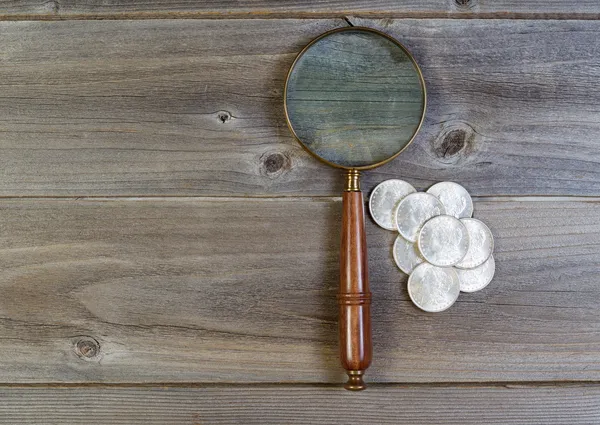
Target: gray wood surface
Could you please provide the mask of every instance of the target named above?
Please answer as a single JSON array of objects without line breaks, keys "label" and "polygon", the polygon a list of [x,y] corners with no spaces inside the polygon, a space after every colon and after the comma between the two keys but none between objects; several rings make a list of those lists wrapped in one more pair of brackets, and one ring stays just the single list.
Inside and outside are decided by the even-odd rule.
[{"label": "gray wood surface", "polygon": [[[347,24],[342,20],[197,20],[0,22],[1,59],[0,128],[1,196],[178,195],[338,195],[342,182],[338,172],[321,165],[298,146],[286,127],[282,104],[282,91],[286,73],[296,53],[311,39],[326,30]],[[457,180],[477,195],[596,195],[600,193],[599,92],[593,89],[600,75],[600,21],[460,20],[365,20],[351,18],[355,23],[377,27],[400,39],[414,54],[425,75],[429,98],[425,125],[411,146],[391,163],[364,176],[365,189],[388,177],[406,178],[421,188],[441,180]]]},{"label": "gray wood surface", "polygon": [[150,17],[206,17],[210,18],[253,17],[316,17],[361,14],[372,16],[393,17],[419,16],[428,17],[460,17],[479,16],[505,18],[509,17],[532,16],[540,18],[596,18],[600,13],[600,6],[596,0],[582,0],[575,2],[567,2],[556,0],[496,0],[492,1],[478,0],[351,0],[347,1],[337,0],[329,1],[307,0],[241,0],[225,3],[215,0],[196,0],[192,1],[170,0],[155,0],[119,2],[115,0],[13,0],[0,3],[0,17],[7,19],[33,19],[109,17],[146,19]]},{"label": "gray wood surface", "polygon": [[[172,198],[164,199],[3,200],[0,204],[0,294],[0,382],[296,382],[335,383],[343,381],[337,357],[337,263],[341,200],[337,199],[260,199]],[[461,295],[456,305],[444,313],[426,314],[412,306],[405,289],[406,277],[394,266],[390,251],[395,234],[368,224],[371,289],[373,293],[374,362],[368,373],[369,382],[410,382],[600,380],[600,313],[596,305],[600,295],[600,203],[596,200],[540,200],[498,199],[475,202],[475,216],[488,224],[496,236],[497,275],[489,287],[478,293]]]},{"label": "gray wood surface", "polygon": [[[600,3],[590,0],[573,3],[535,0],[363,1],[169,1],[17,0],[0,3],[0,318],[0,424],[293,424],[297,423],[418,424],[588,424],[600,422],[600,286],[600,157],[597,83],[600,73]],[[496,236],[497,276],[485,291],[463,295],[449,311],[431,316],[414,308],[405,292],[406,277],[394,267],[390,251],[394,235],[368,223],[373,311],[375,360],[366,377],[374,385],[364,394],[348,394],[337,385],[344,380],[337,359],[337,267],[340,212],[340,173],[318,163],[297,145],[286,128],[282,106],[282,90],[286,73],[296,53],[312,38],[329,29],[351,24],[375,27],[395,36],[413,52],[425,75],[429,97],[426,123],[412,146],[394,162],[363,177],[366,191],[385,178],[405,178],[420,189],[440,180],[457,180],[477,196],[475,217],[485,220]],[[212,20],[225,17],[286,19]],[[497,195],[557,195],[524,198]]]},{"label": "gray wood surface", "polygon": [[0,388],[0,424],[15,425],[69,425],[73,424],[150,425],[209,425],[254,424],[258,425],[305,424],[345,424],[384,425],[388,424],[493,425],[505,424],[535,425],[592,424],[600,422],[600,387],[596,385],[571,385],[558,387],[508,386],[441,387],[431,386],[375,386],[364,392],[349,394],[340,388],[301,386],[240,386],[231,387],[213,386],[185,388],[161,387],[138,388],[124,387],[43,388]]}]

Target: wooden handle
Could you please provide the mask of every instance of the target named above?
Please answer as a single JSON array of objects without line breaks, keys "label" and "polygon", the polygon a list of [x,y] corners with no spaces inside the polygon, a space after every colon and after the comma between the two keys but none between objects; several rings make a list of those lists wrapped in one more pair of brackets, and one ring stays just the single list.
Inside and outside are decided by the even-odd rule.
[{"label": "wooden handle", "polygon": [[349,378],[344,387],[349,390],[364,390],[366,386],[363,381],[363,374],[371,363],[372,351],[370,310],[371,296],[368,279],[367,251],[364,214],[363,197],[358,186],[358,171],[351,170],[347,179],[354,178],[354,185],[348,185],[347,190],[343,194],[343,207],[340,264],[340,285],[338,297],[339,313],[340,350],[342,366],[346,369]]}]

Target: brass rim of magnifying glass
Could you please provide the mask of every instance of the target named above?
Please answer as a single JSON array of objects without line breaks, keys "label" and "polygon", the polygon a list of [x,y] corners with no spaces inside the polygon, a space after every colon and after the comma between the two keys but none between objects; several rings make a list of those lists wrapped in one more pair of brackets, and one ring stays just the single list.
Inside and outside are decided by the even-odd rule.
[{"label": "brass rim of magnifying glass", "polygon": [[[304,150],[320,161],[330,166],[341,169],[350,170],[367,170],[375,168],[393,160],[410,146],[423,123],[426,110],[427,99],[425,82],[420,68],[411,53],[400,42],[389,35],[378,30],[366,27],[356,26],[351,27],[346,27],[338,28],[325,32],[308,43],[298,54],[294,60],[287,74],[283,93],[284,111],[287,125],[294,137]],[[420,122],[406,145],[396,153],[390,157],[384,160],[374,164],[362,166],[342,166],[329,161],[319,156],[308,148],[297,135],[290,121],[287,105],[287,93],[289,81],[297,62],[310,47],[320,40],[334,33],[349,31],[355,31],[358,30],[377,34],[389,40],[399,47],[407,56],[414,66],[418,74],[422,90],[422,96],[423,104]]]}]

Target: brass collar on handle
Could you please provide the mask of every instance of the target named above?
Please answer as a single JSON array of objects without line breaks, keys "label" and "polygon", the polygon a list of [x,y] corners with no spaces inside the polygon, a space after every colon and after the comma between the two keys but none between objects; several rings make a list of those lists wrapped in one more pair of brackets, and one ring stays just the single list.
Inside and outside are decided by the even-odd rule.
[{"label": "brass collar on handle", "polygon": [[346,179],[344,191],[349,192],[360,192],[360,180],[359,182],[360,175],[360,171],[356,169],[349,169],[346,174]]}]

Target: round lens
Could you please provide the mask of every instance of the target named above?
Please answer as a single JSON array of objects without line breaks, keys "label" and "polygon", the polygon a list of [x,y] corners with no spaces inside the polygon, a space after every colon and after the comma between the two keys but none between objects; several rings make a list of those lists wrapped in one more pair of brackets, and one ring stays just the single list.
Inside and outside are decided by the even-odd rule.
[{"label": "round lens", "polygon": [[411,141],[421,124],[425,108],[425,89],[421,74],[411,55],[398,42],[383,34],[369,29],[349,28],[328,33],[312,42],[297,58],[290,71],[286,85],[285,100],[288,123],[296,137],[310,152],[331,165],[346,168],[371,168],[391,159],[401,152]]}]

